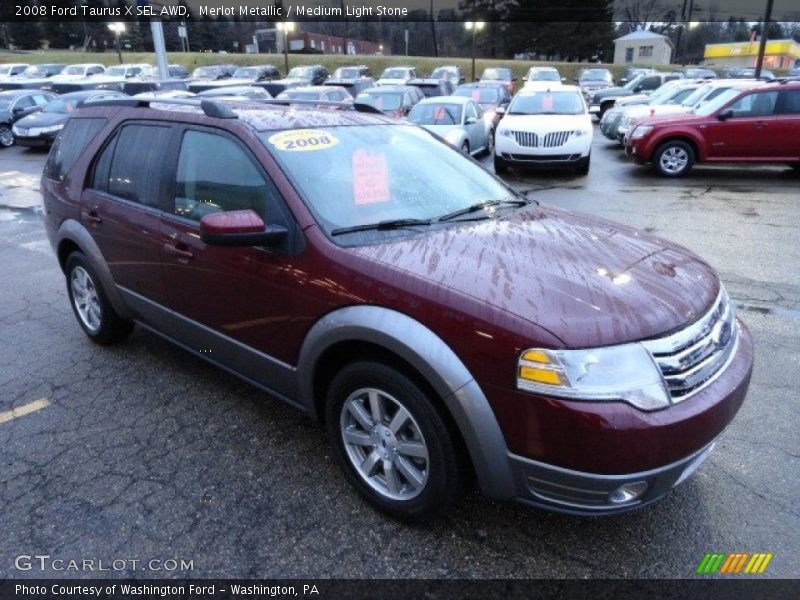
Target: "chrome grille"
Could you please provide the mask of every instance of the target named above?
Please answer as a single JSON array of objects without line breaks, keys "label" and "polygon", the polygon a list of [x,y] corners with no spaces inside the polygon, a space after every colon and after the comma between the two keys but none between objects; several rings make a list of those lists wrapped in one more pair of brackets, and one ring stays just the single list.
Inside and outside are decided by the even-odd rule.
[{"label": "chrome grille", "polygon": [[546,134],[543,141],[542,146],[547,148],[558,147],[563,145],[567,142],[569,138],[573,131],[560,131],[558,132],[553,132]]},{"label": "chrome grille", "polygon": [[651,353],[663,376],[674,403],[680,402],[712,382],[722,371],[734,355],[738,342],[738,329],[736,325],[734,312],[726,293],[722,290],[711,310],[693,324],[674,334],[666,337],[642,342],[646,349]]},{"label": "chrome grille", "polygon": [[538,137],[536,133],[517,131],[513,131],[516,143],[521,146],[526,147],[531,147],[533,148],[538,147],[539,143]]}]

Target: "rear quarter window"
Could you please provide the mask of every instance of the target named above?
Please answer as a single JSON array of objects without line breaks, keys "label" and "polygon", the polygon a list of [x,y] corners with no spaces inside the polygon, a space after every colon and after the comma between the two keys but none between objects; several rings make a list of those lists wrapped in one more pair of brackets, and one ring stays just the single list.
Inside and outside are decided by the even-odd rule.
[{"label": "rear quarter window", "polygon": [[63,181],[79,157],[105,125],[107,120],[103,118],[71,118],[57,137],[51,149],[44,168],[44,176],[51,180]]}]

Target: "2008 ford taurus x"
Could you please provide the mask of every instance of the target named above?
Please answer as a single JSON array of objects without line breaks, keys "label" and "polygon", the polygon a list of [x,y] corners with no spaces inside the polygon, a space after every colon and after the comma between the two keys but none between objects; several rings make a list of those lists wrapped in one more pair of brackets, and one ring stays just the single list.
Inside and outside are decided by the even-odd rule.
[{"label": "2008 ford taurus x", "polygon": [[748,387],[753,357],[753,343],[712,267],[687,250],[635,230],[529,201],[427,131],[361,109],[297,110],[284,106],[242,101],[117,101],[81,108],[68,123],[49,156],[42,183],[48,233],[65,276],[76,319],[90,339],[102,345],[122,340],[136,323],[290,403],[324,424],[346,478],[373,506],[402,519],[419,520],[449,509],[473,475],[485,495],[577,514],[609,514],[639,507],[662,497],[696,470],[740,407]]}]

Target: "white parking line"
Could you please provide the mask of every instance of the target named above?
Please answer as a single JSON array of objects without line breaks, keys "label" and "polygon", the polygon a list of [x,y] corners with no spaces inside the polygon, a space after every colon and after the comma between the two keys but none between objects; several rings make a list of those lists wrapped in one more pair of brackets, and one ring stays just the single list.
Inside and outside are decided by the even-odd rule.
[{"label": "white parking line", "polygon": [[7,422],[19,417],[27,415],[40,410],[50,405],[50,403],[47,399],[43,398],[10,410],[11,411],[0,412],[0,424]]}]

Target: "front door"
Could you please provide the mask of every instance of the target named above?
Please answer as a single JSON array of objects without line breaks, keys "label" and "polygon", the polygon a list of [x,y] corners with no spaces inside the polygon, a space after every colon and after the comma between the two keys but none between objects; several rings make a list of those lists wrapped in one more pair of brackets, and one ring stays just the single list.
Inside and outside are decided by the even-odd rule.
[{"label": "front door", "polygon": [[778,96],[778,91],[755,91],[744,95],[726,108],[734,114],[725,120],[713,120],[706,126],[706,137],[708,141],[708,160],[716,159],[729,160],[738,158],[745,159],[755,159],[768,157],[770,153],[771,137],[774,133],[775,110]]},{"label": "front door", "polygon": [[[170,306],[186,323],[175,333],[183,343],[281,392],[281,381],[263,381],[264,377],[282,378],[286,372],[269,373],[271,367],[286,366],[296,359],[295,350],[287,341],[296,325],[291,319],[297,298],[293,292],[295,281],[290,236],[282,247],[227,247],[206,245],[200,238],[200,222],[203,216],[221,211],[252,210],[259,214],[267,225],[282,225],[292,230],[293,220],[279,192],[245,145],[235,137],[217,130],[189,127],[182,132],[174,180],[169,187],[174,190],[169,209],[162,214],[161,235],[166,240],[163,249],[164,272]],[[248,347],[262,354],[252,355]]]}]

